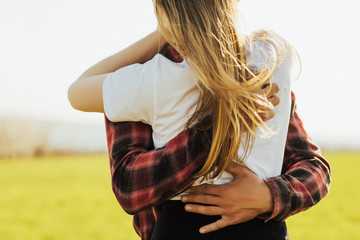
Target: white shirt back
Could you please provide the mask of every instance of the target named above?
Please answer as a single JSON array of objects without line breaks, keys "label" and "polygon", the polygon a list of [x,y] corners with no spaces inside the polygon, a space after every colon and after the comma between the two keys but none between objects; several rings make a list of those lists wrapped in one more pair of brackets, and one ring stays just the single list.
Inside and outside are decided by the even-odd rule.
[{"label": "white shirt back", "polygon": [[[122,68],[108,76],[104,82],[103,89],[104,111],[109,120],[114,122],[127,121],[141,121],[152,126],[155,149],[162,147],[184,129],[184,125],[195,110],[199,97],[199,91],[196,85],[196,79],[185,62],[175,63],[158,53],[153,59],[143,64],[135,64]],[[291,62],[290,51],[284,62],[276,68],[271,80],[279,85],[280,89],[278,95],[280,99],[280,104],[274,108],[275,116],[265,123],[272,130],[273,134],[263,134],[259,128],[256,132],[260,137],[256,137],[251,151],[244,163],[247,167],[258,175],[262,180],[281,174],[285,145],[290,116],[291,100],[291,80],[290,76]],[[265,41],[257,41],[252,45],[251,52],[247,58],[249,66],[260,72],[265,63],[269,61],[267,53],[271,46]],[[207,182],[217,184],[221,184],[231,181],[232,176],[226,172],[219,177]],[[243,149],[239,148],[239,155],[242,155]],[[179,199],[178,196],[172,199]]]}]

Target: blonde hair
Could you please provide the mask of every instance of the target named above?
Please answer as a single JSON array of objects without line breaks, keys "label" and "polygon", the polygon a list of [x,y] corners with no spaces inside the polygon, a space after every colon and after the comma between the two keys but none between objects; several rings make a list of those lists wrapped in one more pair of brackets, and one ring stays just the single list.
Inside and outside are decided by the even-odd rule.
[{"label": "blonde hair", "polygon": [[[260,88],[270,79],[273,72],[278,64],[275,51],[266,69],[255,73],[249,69],[246,58],[248,51],[246,46],[251,46],[252,38],[240,33],[238,23],[237,0],[153,0],[159,26],[165,38],[180,54],[186,61],[192,71],[199,80],[197,84],[200,90],[200,98],[196,110],[187,123],[187,128],[197,122],[202,122],[207,116],[211,116],[211,123],[201,128],[212,128],[213,133],[211,147],[207,160],[197,176],[215,177],[222,173],[232,161],[243,162],[246,157],[251,150],[255,134],[255,129],[264,123],[257,112],[256,104],[260,104],[270,108],[269,102],[265,99],[258,96],[255,91]],[[241,145],[244,150],[242,156],[238,156],[238,150]],[[256,38],[266,38],[266,34],[258,34]]]}]

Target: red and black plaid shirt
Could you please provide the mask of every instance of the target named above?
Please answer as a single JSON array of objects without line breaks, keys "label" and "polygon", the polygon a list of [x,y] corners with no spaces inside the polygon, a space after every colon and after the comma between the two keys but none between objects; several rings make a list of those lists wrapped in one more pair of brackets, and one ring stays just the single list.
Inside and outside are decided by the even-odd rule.
[{"label": "red and black plaid shirt", "polygon": [[[157,217],[161,210],[161,204],[191,186],[195,180],[192,176],[201,168],[205,161],[210,148],[209,133],[199,131],[195,129],[189,129],[182,132],[168,143],[164,148],[154,150],[151,126],[138,122],[124,122],[114,123],[105,118],[108,148],[110,162],[113,191],[118,201],[126,212],[134,215],[134,228],[143,240],[150,240]],[[292,103],[293,109],[289,125],[282,171],[282,175],[268,179],[266,182],[272,193],[274,201],[274,207],[273,212],[264,217],[267,219],[283,220],[292,215],[313,206],[328,194],[330,182],[330,168],[328,163],[322,156],[319,149],[310,139],[304,128],[303,124],[296,111],[295,102],[295,97],[292,93]],[[174,61],[181,61],[180,56],[168,44],[162,52],[165,56]]]}]

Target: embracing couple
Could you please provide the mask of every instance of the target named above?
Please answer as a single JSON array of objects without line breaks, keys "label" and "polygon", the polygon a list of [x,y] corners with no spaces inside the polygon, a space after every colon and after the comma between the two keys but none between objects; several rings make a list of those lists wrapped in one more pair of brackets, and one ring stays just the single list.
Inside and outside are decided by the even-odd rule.
[{"label": "embracing couple", "polygon": [[272,31],[258,31],[250,35],[242,34],[238,26],[237,0],[153,0],[159,26],[157,30],[125,49],[101,61],[83,73],[69,88],[69,99],[73,107],[79,110],[106,113],[106,128],[113,190],[117,199],[125,211],[134,215],[134,227],[143,240],[180,239],[198,239],[221,240],[244,239],[275,240],[289,239],[285,219],[316,204],[328,193],[330,182],[330,167],[315,144],[311,142],[296,111],[295,97],[291,90],[290,74],[294,50],[288,42]]}]

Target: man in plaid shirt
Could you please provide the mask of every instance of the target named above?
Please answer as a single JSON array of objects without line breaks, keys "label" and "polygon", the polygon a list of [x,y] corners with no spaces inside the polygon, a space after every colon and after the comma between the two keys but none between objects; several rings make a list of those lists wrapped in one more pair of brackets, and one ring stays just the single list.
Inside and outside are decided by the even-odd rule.
[{"label": "man in plaid shirt", "polygon": [[[201,168],[207,157],[211,141],[211,133],[192,129],[185,130],[167,144],[164,148],[154,150],[151,126],[138,122],[122,122],[114,123],[105,118],[108,148],[112,180],[112,188],[117,199],[126,212],[134,215],[134,228],[143,240],[150,240],[158,216],[161,211],[162,203],[191,186],[195,180],[192,176]],[[205,232],[213,231],[226,226],[246,221],[256,217],[264,218],[266,222],[271,219],[278,220],[283,220],[294,214],[307,209],[317,203],[328,193],[330,182],[330,166],[321,154],[319,149],[309,138],[297,113],[294,94],[292,94],[292,112],[290,120],[281,175],[257,183],[265,183],[270,192],[272,202],[270,211],[256,209],[258,202],[254,201],[254,206],[242,207],[233,203],[230,207],[225,204],[231,198],[235,198],[240,205],[251,192],[241,186],[251,182],[252,189],[257,180],[245,168],[232,166],[232,172],[235,176],[233,183],[217,186],[204,186],[196,187],[190,191],[203,193],[195,195],[190,194],[187,201],[206,204],[206,206],[200,205],[189,205],[193,208],[186,210],[209,215],[221,215],[223,219],[207,227]],[[180,57],[171,46],[167,45],[162,52],[165,56],[174,61],[181,61]],[[216,204],[206,199],[207,194],[216,195],[222,200]],[[209,205],[218,205],[216,209]],[[225,187],[230,191],[224,191]],[[263,198],[259,194],[258,199]]]}]

